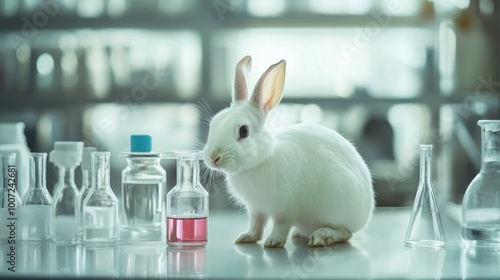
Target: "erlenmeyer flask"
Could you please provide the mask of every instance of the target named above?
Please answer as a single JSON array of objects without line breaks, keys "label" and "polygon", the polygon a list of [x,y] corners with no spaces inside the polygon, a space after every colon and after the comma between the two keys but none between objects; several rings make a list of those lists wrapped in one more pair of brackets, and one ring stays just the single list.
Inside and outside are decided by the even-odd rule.
[{"label": "erlenmeyer flask", "polygon": [[201,185],[199,181],[199,162],[202,154],[198,151],[176,151],[175,154],[177,158],[177,185],[169,191],[167,195],[167,243],[172,246],[204,246],[207,242],[208,216],[208,193]]},{"label": "erlenmeyer flask", "polygon": [[92,152],[93,173],[92,188],[83,203],[83,238],[84,242],[108,242],[112,243],[118,241],[119,237],[118,200],[111,188],[110,183],[110,152]]},{"label": "erlenmeyer flask", "polygon": [[81,167],[82,175],[82,185],[79,193],[77,197],[76,207],[77,229],[77,237],[78,241],[83,241],[83,203],[85,199],[90,192],[92,187],[92,162],[91,153],[96,151],[96,147],[83,147]]},{"label": "erlenmeyer flask", "polygon": [[445,238],[441,220],[433,188],[431,182],[431,165],[432,145],[420,145],[420,180],[413,207],[412,214],[405,239],[405,245],[412,247],[441,247],[445,245]]},{"label": "erlenmeyer flask", "polygon": [[47,153],[31,153],[29,163],[30,169],[30,183],[29,188],[23,199],[23,204],[20,208],[21,240],[26,241],[48,241],[52,239],[51,221],[52,215],[51,213],[53,200],[49,192],[46,187],[46,163]]}]

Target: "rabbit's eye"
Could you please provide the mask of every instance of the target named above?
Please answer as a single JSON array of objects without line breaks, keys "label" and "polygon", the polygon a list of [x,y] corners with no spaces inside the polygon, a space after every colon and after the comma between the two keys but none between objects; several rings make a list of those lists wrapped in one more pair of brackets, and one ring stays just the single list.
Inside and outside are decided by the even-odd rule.
[{"label": "rabbit's eye", "polygon": [[239,128],[239,139],[242,139],[248,137],[249,133],[249,129],[248,126],[244,125]]}]

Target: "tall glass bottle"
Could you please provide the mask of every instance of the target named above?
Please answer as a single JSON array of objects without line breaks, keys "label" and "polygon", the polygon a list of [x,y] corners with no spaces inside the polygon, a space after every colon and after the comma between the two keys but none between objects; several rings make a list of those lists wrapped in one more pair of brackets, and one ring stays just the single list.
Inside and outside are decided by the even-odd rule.
[{"label": "tall glass bottle", "polygon": [[78,191],[74,179],[75,168],[79,166],[82,159],[83,142],[73,142],[59,141],[54,143],[54,149],[49,155],[50,161],[54,163],[58,168],[58,179],[53,196],[52,215],[52,220],[53,240],[57,243],[70,244],[76,242],[76,202]]},{"label": "tall glass bottle", "polygon": [[199,161],[202,154],[198,151],[176,151],[175,153],[177,160],[177,185],[169,191],[167,195],[167,244],[173,246],[203,246],[207,243],[208,221],[208,193],[201,185],[199,181]]},{"label": "tall glass bottle", "polygon": [[92,186],[92,159],[91,154],[96,151],[96,147],[83,147],[81,168],[82,174],[82,184],[81,188],[77,197],[76,211],[77,225],[77,240],[79,241],[83,240],[83,203],[85,199],[90,191]]},{"label": "tall glass bottle", "polygon": [[412,211],[412,215],[410,220],[405,239],[405,245],[412,247],[441,247],[445,245],[445,237],[433,187],[431,183],[431,158],[433,145],[420,145],[420,180]]},{"label": "tall glass bottle", "polygon": [[53,200],[49,192],[46,187],[46,163],[47,153],[31,153],[29,162],[30,168],[30,183],[29,188],[23,199],[23,204],[20,208],[21,240],[26,241],[50,241],[52,238],[51,221],[52,217],[51,213]]},{"label": "tall glass bottle", "polygon": [[[7,242],[11,245],[17,237],[18,227],[17,228],[18,220],[18,207],[22,205],[22,203],[16,188],[17,183],[16,178],[16,153],[0,153],[0,221],[0,226],[2,230],[0,230],[0,242]],[[11,226],[13,222],[15,226]]]},{"label": "tall glass bottle", "polygon": [[119,240],[118,200],[111,188],[110,183],[110,152],[92,152],[93,173],[92,188],[83,203],[83,238],[84,242],[115,242]]},{"label": "tall glass bottle", "polygon": [[481,120],[477,123],[481,128],[481,168],[479,173],[472,181],[469,185],[464,195],[462,207],[462,237],[464,241],[470,245],[477,246],[481,246],[496,247],[500,246],[500,188],[499,184],[500,180],[500,120]]},{"label": "tall glass bottle", "polygon": [[123,241],[161,241],[165,240],[165,212],[166,174],[165,170],[160,166],[161,153],[152,152],[152,140],[150,135],[131,135],[130,141],[131,147],[131,153],[121,153],[121,156],[127,160],[127,166],[122,172],[122,196],[121,213],[122,223],[120,239]]}]

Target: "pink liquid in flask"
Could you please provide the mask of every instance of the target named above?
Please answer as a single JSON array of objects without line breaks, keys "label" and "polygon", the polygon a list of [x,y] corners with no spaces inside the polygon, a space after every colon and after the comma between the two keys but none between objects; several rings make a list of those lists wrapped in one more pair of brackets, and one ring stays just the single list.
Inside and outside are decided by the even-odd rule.
[{"label": "pink liquid in flask", "polygon": [[208,217],[198,218],[173,218],[167,217],[167,242],[169,245],[180,246],[203,246],[207,243],[208,221]]}]

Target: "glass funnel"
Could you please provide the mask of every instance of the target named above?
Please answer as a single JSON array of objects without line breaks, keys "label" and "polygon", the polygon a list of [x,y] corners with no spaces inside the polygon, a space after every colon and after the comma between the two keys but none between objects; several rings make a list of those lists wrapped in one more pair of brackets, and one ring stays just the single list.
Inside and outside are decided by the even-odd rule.
[{"label": "glass funnel", "polygon": [[462,206],[462,238],[467,244],[475,246],[500,246],[500,140],[500,120],[481,120],[477,123],[481,128],[481,168],[479,173],[472,181],[469,185],[465,193]]},{"label": "glass funnel", "polygon": [[445,245],[445,237],[433,187],[431,183],[431,167],[432,145],[420,145],[420,180],[413,207],[412,214],[405,238],[405,245],[412,247],[441,247]]},{"label": "glass funnel", "polygon": [[29,188],[23,199],[23,204],[20,208],[21,239],[24,241],[47,241],[52,239],[51,221],[52,215],[51,213],[53,200],[49,192],[46,187],[46,165],[47,153],[31,153],[29,162],[30,170],[29,174],[30,181]]},{"label": "glass funnel", "polygon": [[167,195],[167,243],[172,246],[204,246],[207,241],[208,217],[208,193],[202,186],[199,181],[199,162],[201,158],[201,151],[176,151],[175,153],[177,160],[177,185],[169,191]]}]

